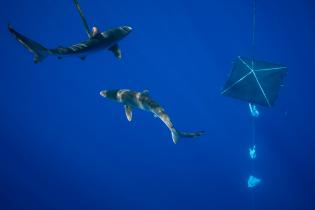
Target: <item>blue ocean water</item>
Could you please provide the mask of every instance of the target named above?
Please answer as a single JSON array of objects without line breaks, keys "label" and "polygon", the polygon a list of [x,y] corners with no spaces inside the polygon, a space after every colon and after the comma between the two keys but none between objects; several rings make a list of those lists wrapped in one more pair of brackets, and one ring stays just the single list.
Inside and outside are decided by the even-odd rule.
[{"label": "blue ocean water", "polygon": [[[260,115],[256,122],[256,144],[255,175],[263,181],[254,189],[247,189],[247,180],[251,172],[251,161],[248,154],[252,136],[252,118],[246,103],[221,96],[220,91],[232,67],[232,60],[239,56],[251,56],[252,2],[248,0],[231,1],[179,0],[91,1],[79,0],[89,23],[103,30],[122,25],[133,26],[133,32],[120,43],[123,59],[118,61],[108,50],[88,56],[85,61],[75,58],[58,59],[49,57],[39,64],[33,64],[31,55],[7,32],[7,23],[12,24],[16,30],[48,47],[65,46],[87,39],[81,20],[71,1],[27,1],[3,1],[0,10],[0,42],[2,47],[0,59],[0,210],[66,210],[93,209],[97,210],[162,209],[213,209],[217,210],[236,209],[272,209],[315,210],[315,182],[314,133],[315,101],[314,97],[315,15],[315,1],[257,0],[256,35],[256,58],[287,65],[288,73],[275,106],[271,108],[259,107]],[[147,112],[135,110],[132,123],[127,121],[122,105],[100,97],[99,90],[127,88],[139,91],[149,90],[152,97],[162,105],[170,116],[176,128],[186,131],[205,130],[206,135],[195,139],[182,139],[174,146],[169,131],[161,121]]]}]

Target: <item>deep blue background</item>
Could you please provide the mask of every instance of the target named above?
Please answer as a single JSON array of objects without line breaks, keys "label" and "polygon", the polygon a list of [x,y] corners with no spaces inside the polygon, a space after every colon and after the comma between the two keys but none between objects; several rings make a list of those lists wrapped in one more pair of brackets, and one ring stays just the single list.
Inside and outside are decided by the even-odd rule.
[{"label": "deep blue background", "polygon": [[[218,209],[251,209],[251,191],[247,189],[247,179],[250,173],[250,163],[247,152],[251,139],[251,119],[246,103],[220,96],[220,91],[232,66],[232,61],[237,55],[251,56],[251,0],[200,1],[177,0],[93,1],[79,0],[90,25],[96,25],[102,30],[122,25],[131,25],[134,31],[120,43],[124,59],[118,60],[109,52],[105,51],[88,57],[85,61],[75,58],[59,60],[51,56],[38,65],[33,64],[32,57],[7,31],[7,23],[11,23],[17,30],[48,47],[72,44],[87,38],[80,19],[71,0],[29,1],[14,0],[0,2],[0,43],[1,47],[0,96],[0,210],[22,209],[26,210],[113,209],[182,209]],[[261,116],[256,123],[257,145],[256,175],[262,179],[262,183],[255,191],[255,209],[296,209],[310,210],[315,209],[315,159],[314,155],[315,79],[314,67],[315,45],[315,1],[257,0],[257,58],[287,65],[289,72],[277,103],[272,109],[260,108]],[[100,89],[128,88],[140,91],[149,89],[153,98],[163,105],[177,128],[184,131],[204,130],[208,133],[203,137],[193,140],[184,139],[175,146],[165,125],[148,113],[135,110],[133,122],[127,122],[122,106],[99,96]]]}]

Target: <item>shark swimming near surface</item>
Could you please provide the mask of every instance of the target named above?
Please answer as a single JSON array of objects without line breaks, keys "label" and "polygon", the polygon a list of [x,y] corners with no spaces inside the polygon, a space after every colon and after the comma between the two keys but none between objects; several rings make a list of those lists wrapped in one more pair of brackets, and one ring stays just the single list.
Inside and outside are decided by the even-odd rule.
[{"label": "shark swimming near surface", "polygon": [[132,112],[134,108],[138,108],[142,110],[148,111],[153,113],[155,117],[157,117],[162,120],[164,124],[168,127],[171,132],[172,138],[174,143],[176,144],[180,137],[187,138],[193,138],[198,137],[204,134],[204,131],[190,132],[183,132],[176,129],[173,125],[169,117],[163,108],[156,102],[151,98],[148,89],[142,92],[138,92],[126,89],[119,89],[115,90],[103,90],[99,92],[101,96],[118,102],[124,104],[125,113],[128,121],[132,121]]},{"label": "shark swimming near surface", "polygon": [[11,34],[13,34],[16,39],[32,53],[35,55],[33,59],[34,63],[38,63],[42,60],[49,55],[57,56],[58,59],[69,56],[76,56],[83,60],[86,58],[87,54],[94,52],[99,51],[106,49],[112,51],[115,56],[120,59],[122,55],[121,51],[118,45],[118,42],[129,34],[133,29],[129,26],[123,26],[108,30],[103,32],[99,32],[97,28],[93,27],[91,31],[90,29],[77,0],[73,0],[82,20],[86,31],[88,36],[88,40],[78,43],[68,47],[62,47],[62,46],[52,49],[48,49],[43,46],[37,42],[28,38],[15,30],[11,25],[8,25],[8,29]]}]

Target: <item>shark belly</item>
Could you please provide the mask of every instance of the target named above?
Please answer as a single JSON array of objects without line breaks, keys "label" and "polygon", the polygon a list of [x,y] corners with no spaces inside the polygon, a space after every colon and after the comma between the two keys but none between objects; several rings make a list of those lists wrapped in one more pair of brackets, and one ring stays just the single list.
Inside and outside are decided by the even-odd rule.
[{"label": "shark belly", "polygon": [[94,38],[96,39],[91,39],[87,41],[72,45],[73,46],[65,47],[60,47],[53,49],[49,50],[52,55],[60,56],[64,57],[69,56],[81,56],[93,53],[110,48],[114,43],[113,43],[109,40],[102,38],[104,39],[98,39]]},{"label": "shark belly", "polygon": [[159,118],[169,129],[172,129],[174,127],[168,115],[167,115],[162,107],[150,98],[146,96],[142,97],[141,93],[132,93],[130,94],[126,94],[121,102],[125,105],[126,105],[132,108],[137,108],[142,110],[145,111],[151,112],[154,116]]},{"label": "shark belly", "polygon": [[125,105],[129,106],[133,108],[137,108],[143,110],[147,110],[147,107],[144,102],[140,99],[142,99],[142,96],[140,92],[136,92],[128,90],[121,90],[121,91],[117,96],[117,100]]}]

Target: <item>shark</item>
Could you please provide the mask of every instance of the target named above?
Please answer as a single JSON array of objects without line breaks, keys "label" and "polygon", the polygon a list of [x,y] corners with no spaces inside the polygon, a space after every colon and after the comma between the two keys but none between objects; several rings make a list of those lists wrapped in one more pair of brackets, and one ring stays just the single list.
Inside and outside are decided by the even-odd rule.
[{"label": "shark", "polygon": [[193,138],[198,137],[204,134],[204,131],[190,132],[185,132],[177,130],[174,126],[165,110],[156,102],[152,99],[148,90],[144,90],[143,92],[139,92],[127,89],[116,89],[114,90],[104,90],[100,91],[100,95],[105,98],[113,100],[120,103],[124,105],[124,110],[128,121],[132,121],[133,109],[136,108],[153,113],[154,117],[158,118],[167,126],[171,133],[172,139],[174,144],[177,144],[180,137],[187,138]]},{"label": "shark", "polygon": [[16,31],[9,23],[8,28],[9,32],[25,47],[34,55],[33,60],[35,64],[40,62],[49,55],[55,56],[59,59],[70,56],[76,56],[83,60],[84,60],[88,54],[106,49],[112,52],[118,59],[122,59],[122,54],[118,44],[119,41],[125,37],[132,31],[132,27],[128,26],[122,26],[107,30],[108,31],[101,32],[94,26],[91,31],[89,26],[77,0],[73,0],[76,7],[83,22],[87,35],[88,35],[88,39],[73,45],[66,47],[61,46],[51,49],[45,47],[39,43],[31,39]]}]

